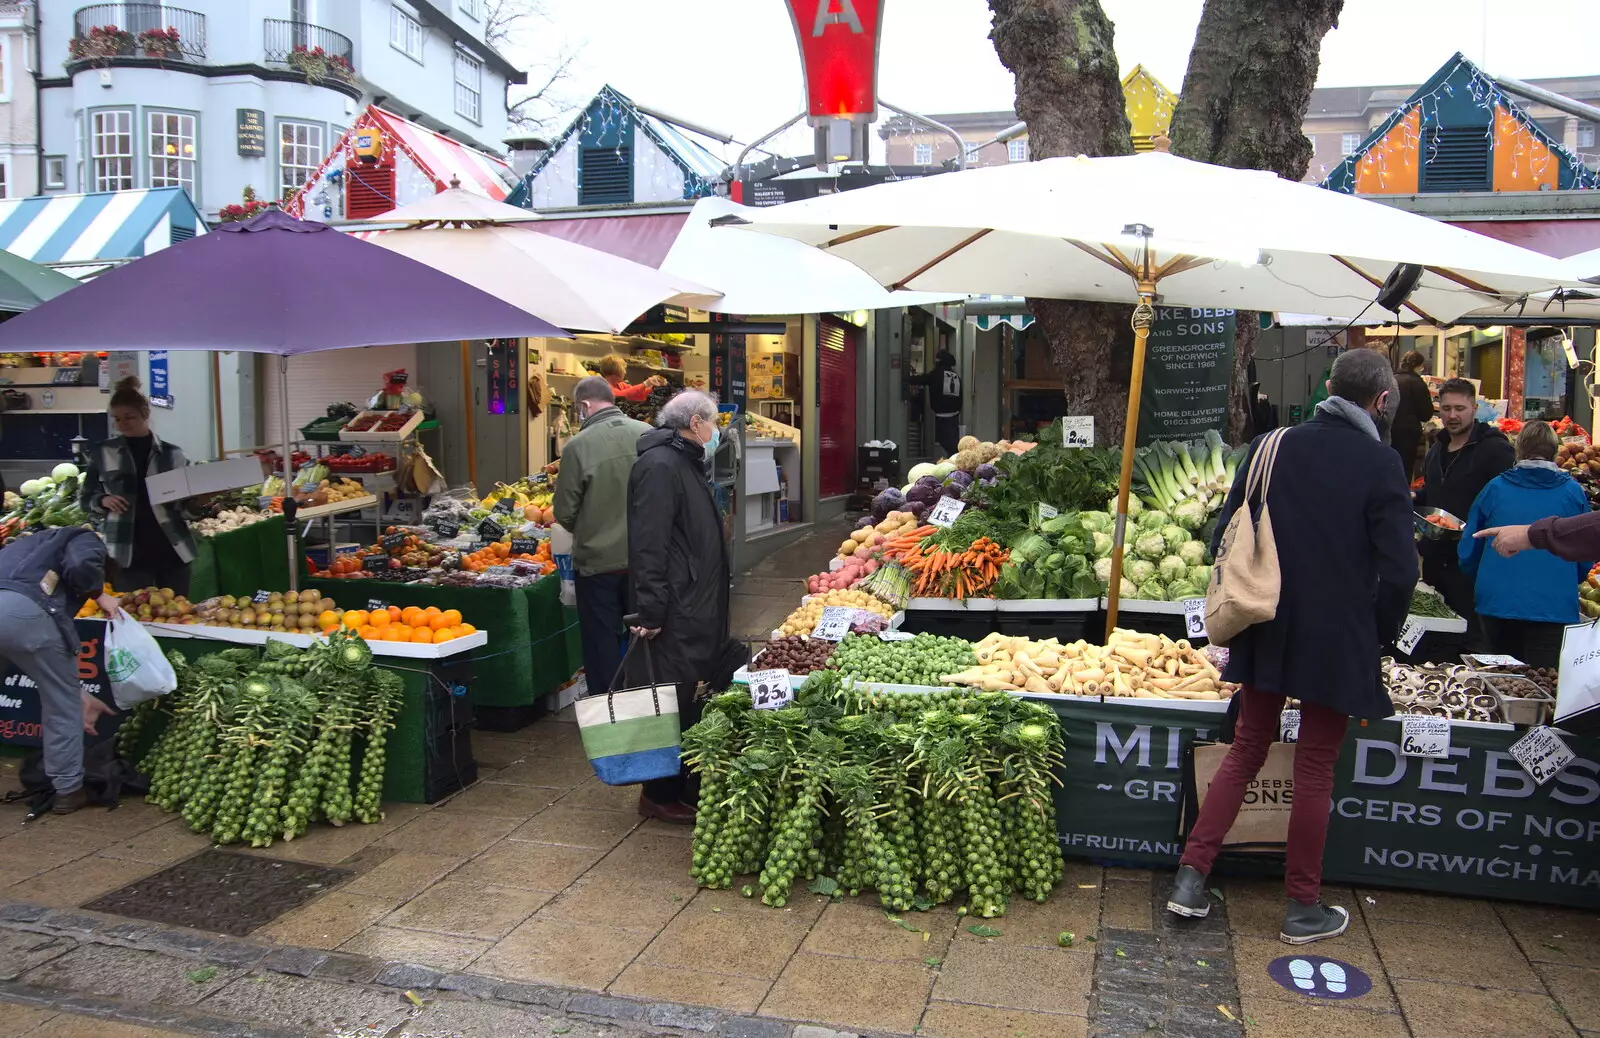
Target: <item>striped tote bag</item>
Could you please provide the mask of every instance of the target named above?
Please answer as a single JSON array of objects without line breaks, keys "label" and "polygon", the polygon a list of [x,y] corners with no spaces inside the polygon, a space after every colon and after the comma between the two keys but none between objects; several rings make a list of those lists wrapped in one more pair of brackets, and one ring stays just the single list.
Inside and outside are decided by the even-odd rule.
[{"label": "striped tote bag", "polygon": [[650,682],[648,686],[618,691],[614,687],[626,668],[619,666],[612,690],[577,700],[575,710],[585,751],[598,778],[608,785],[631,785],[680,773],[680,729],[676,685],[657,682],[650,656],[648,642],[633,636],[627,653],[642,645]]}]

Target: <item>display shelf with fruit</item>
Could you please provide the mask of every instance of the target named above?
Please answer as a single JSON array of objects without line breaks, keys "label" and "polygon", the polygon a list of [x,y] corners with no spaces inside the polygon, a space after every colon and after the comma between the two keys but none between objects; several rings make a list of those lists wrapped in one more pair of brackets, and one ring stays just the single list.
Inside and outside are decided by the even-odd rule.
[{"label": "display shelf with fruit", "polygon": [[423,421],[425,415],[419,410],[406,411],[363,411],[353,418],[340,430],[339,439],[344,442],[359,441],[400,441],[409,437]]}]

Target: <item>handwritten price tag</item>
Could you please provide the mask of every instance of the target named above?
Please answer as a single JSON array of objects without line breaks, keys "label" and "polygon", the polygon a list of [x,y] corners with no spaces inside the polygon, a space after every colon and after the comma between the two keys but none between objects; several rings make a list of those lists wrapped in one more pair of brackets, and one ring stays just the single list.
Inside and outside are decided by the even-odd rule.
[{"label": "handwritten price tag", "polygon": [[878,637],[885,642],[899,642],[911,640],[916,636],[909,632],[901,631],[886,630],[878,632]]},{"label": "handwritten price tag", "polygon": [[518,510],[515,500],[509,497],[498,499],[493,509],[495,513],[506,515],[510,515]]},{"label": "handwritten price tag", "polygon": [[926,520],[929,524],[940,527],[950,527],[962,513],[966,507],[965,502],[953,497],[942,497],[929,512]]},{"label": "handwritten price tag", "polygon": [[1280,716],[1280,741],[1287,743],[1294,743],[1298,741],[1298,736],[1301,720],[1301,711],[1297,709],[1284,709]]},{"label": "handwritten price tag", "polygon": [[1414,617],[1408,617],[1396,642],[1396,648],[1401,652],[1410,656],[1426,630],[1421,621]]},{"label": "handwritten price tag", "polygon": [[269,601],[271,592],[264,590],[258,590],[253,597],[252,601],[257,604],[265,603]]},{"label": "handwritten price tag", "polygon": [[788,670],[782,668],[763,670],[750,673],[748,683],[754,707],[758,709],[778,709],[791,703],[794,697]]},{"label": "handwritten price tag", "polygon": [[1553,729],[1543,726],[1530,728],[1526,735],[1509,746],[1508,751],[1538,784],[1542,785],[1561,772],[1575,757],[1573,752]]},{"label": "handwritten price tag", "polygon": [[1467,662],[1484,669],[1518,668],[1526,666],[1524,662],[1513,656],[1502,654],[1469,654],[1466,658]]},{"label": "handwritten price tag", "polygon": [[1402,718],[1402,751],[1406,756],[1432,758],[1448,758],[1451,741],[1451,727],[1447,718],[1411,715]]},{"label": "handwritten price tag", "polygon": [[1063,448],[1088,448],[1093,446],[1094,436],[1094,416],[1068,416],[1062,418],[1063,428]]},{"label": "handwritten price tag", "polygon": [[1040,501],[1037,506],[1039,520],[1042,522],[1055,518],[1059,515],[1059,510],[1053,506]]},{"label": "handwritten price tag", "polygon": [[822,615],[810,637],[836,642],[840,641],[847,635],[856,615],[856,609],[840,606],[828,606],[823,609]]},{"label": "handwritten price tag", "polygon": [[389,602],[374,598],[370,598],[367,605],[367,610],[370,612],[385,610],[389,607]]},{"label": "handwritten price tag", "polygon": [[432,523],[433,528],[441,539],[449,540],[459,536],[461,529],[461,524],[457,522],[438,520]]},{"label": "handwritten price tag", "polygon": [[1186,634],[1188,639],[1193,640],[1205,638],[1207,634],[1205,623],[1205,616],[1206,598],[1189,598],[1183,600]]},{"label": "handwritten price tag", "polygon": [[492,517],[486,517],[477,526],[477,534],[486,541],[497,542],[505,533],[505,529]]}]

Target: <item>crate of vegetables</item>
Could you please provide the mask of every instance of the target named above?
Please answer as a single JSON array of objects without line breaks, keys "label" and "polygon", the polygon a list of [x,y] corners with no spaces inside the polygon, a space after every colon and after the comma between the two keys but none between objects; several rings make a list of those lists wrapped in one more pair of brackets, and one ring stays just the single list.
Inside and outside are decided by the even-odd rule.
[{"label": "crate of vegetables", "polygon": [[409,411],[362,411],[343,426],[339,433],[339,439],[346,442],[355,441],[402,441],[409,437],[423,419],[423,413],[417,410]]}]

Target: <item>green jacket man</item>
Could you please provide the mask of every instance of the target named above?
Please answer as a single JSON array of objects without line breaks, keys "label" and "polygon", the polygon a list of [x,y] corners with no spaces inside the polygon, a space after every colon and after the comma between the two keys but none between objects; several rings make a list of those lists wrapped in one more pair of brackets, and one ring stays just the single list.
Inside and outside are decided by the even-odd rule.
[{"label": "green jacket man", "polygon": [[639,437],[650,430],[649,425],[627,417],[615,405],[612,390],[602,377],[580,379],[573,391],[574,406],[583,420],[579,431],[567,444],[562,453],[553,506],[556,521],[572,534],[577,602],[587,681],[594,692],[608,689],[621,661],[621,640],[625,632],[622,618],[629,611],[628,548],[628,487]]}]

